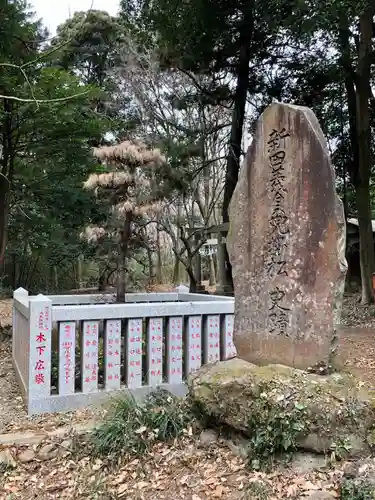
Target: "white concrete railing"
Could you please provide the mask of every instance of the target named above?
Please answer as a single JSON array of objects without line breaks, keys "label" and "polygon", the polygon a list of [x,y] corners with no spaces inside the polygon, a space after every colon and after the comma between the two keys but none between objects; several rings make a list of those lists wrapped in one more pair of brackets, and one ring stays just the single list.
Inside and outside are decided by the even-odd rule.
[{"label": "white concrete railing", "polygon": [[113,295],[81,295],[29,296],[27,290],[19,289],[14,292],[13,311],[13,363],[29,414],[70,410],[86,406],[119,390],[131,391],[135,396],[140,396],[157,387],[163,387],[178,395],[186,391],[185,380],[187,375],[197,370],[201,365],[236,356],[233,339],[234,298],[192,294],[180,289],[176,292],[162,293],[128,294],[124,304],[114,303]]}]

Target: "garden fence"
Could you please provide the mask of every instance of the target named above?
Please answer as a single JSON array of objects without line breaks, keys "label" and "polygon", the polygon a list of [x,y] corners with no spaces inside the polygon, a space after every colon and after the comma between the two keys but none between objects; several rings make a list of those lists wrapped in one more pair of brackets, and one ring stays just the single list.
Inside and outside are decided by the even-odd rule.
[{"label": "garden fence", "polygon": [[115,303],[114,295],[74,295],[30,296],[26,290],[20,288],[14,292],[13,309],[13,364],[29,415],[50,412],[74,410],[100,401],[117,391],[129,391],[138,398],[157,388],[164,388],[177,395],[186,392],[186,377],[197,370],[201,365],[234,357],[236,352],[233,342],[233,328],[234,298],[209,295],[190,294],[185,287],[178,287],[177,292],[161,293],[140,293],[128,294],[124,303]]}]

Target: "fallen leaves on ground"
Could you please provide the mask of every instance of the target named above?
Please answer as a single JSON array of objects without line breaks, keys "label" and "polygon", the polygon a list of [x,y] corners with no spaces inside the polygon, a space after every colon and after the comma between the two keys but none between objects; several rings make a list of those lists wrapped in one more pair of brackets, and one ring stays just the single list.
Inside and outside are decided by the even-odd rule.
[{"label": "fallen leaves on ground", "polygon": [[11,326],[12,324],[12,314],[13,300],[11,299],[3,299],[1,300],[0,301],[0,323],[1,327]]},{"label": "fallen leaves on ground", "polygon": [[375,328],[375,304],[367,305],[361,305],[360,300],[361,296],[357,292],[352,294],[345,294],[343,301],[342,313],[341,318],[341,326],[346,327]]},{"label": "fallen leaves on ground", "polygon": [[90,499],[112,500],[117,499],[148,500],[168,500],[172,498],[179,500],[212,500],[216,499],[235,500],[246,500],[257,497],[248,496],[247,492],[251,491],[252,483],[260,483],[266,487],[269,495],[261,500],[275,500],[292,498],[321,489],[331,492],[334,497],[342,472],[328,469],[308,474],[299,475],[284,465],[269,474],[249,470],[245,460],[235,455],[222,440],[209,447],[201,447],[195,439],[187,437],[169,444],[159,443],[141,458],[125,457],[114,465],[108,466],[105,461],[88,457],[75,457],[55,458],[45,462],[35,462],[24,465],[19,465],[14,469],[6,471],[0,479],[0,498],[5,498],[12,493],[11,499],[30,500],[36,498],[40,500],[47,500],[56,498],[77,500]]}]

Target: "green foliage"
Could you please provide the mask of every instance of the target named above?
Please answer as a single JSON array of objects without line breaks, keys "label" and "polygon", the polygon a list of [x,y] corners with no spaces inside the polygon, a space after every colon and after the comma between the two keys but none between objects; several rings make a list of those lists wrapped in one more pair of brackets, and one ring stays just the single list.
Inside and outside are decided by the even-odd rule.
[{"label": "green foliage", "polygon": [[165,391],[157,391],[149,396],[142,405],[130,396],[117,400],[114,405],[113,410],[106,419],[94,432],[92,438],[92,444],[96,454],[109,456],[111,458],[127,453],[138,455],[145,453],[157,441],[166,441],[180,436],[185,432],[191,420],[191,413],[185,401],[174,397]]},{"label": "green foliage", "polygon": [[365,481],[357,481],[348,479],[343,482],[341,486],[340,496],[340,500],[375,500],[375,486]]},{"label": "green foliage", "polygon": [[[41,46],[46,34],[28,12],[26,2],[14,1],[0,7],[2,19],[6,19],[6,28],[0,32],[0,61],[6,65],[0,65],[0,93],[30,100],[37,99],[39,103],[0,99],[0,148],[2,152],[0,163],[1,176],[0,187],[0,241],[6,231],[2,217],[6,218],[8,244],[2,281],[4,286],[14,288],[21,286],[36,291],[56,291],[77,287],[77,259],[79,255],[91,256],[90,250],[78,237],[86,220],[101,218],[101,211],[92,195],[82,190],[82,183],[95,168],[90,146],[92,142],[105,135],[113,123],[96,109],[102,90],[83,81],[82,73],[71,67],[63,68],[55,62],[56,52],[45,57],[48,48]],[[22,71],[15,65],[24,65]]]},{"label": "green foliage", "polygon": [[264,392],[260,387],[260,392],[259,397],[252,407],[251,414],[248,424],[248,432],[250,436],[249,447],[249,459],[252,467],[256,469],[267,467],[273,462],[274,458],[280,454],[290,453],[296,450],[297,439],[307,432],[308,429],[306,407],[299,403],[291,404],[286,401],[281,401],[278,405],[268,399],[266,386]]},{"label": "green foliage", "polygon": [[61,47],[58,53],[58,58],[62,67],[67,70],[73,68],[77,69],[81,74],[86,83],[94,84],[101,88],[109,80],[108,76],[109,70],[116,64],[116,49],[123,35],[123,31],[117,19],[104,11],[92,10],[88,13],[84,12],[75,12],[74,16],[61,25],[57,29],[57,35],[52,42],[53,47]]},{"label": "green foliage", "polygon": [[241,500],[267,500],[273,496],[271,489],[267,483],[260,481],[253,481],[248,483],[243,492],[241,496]]},{"label": "green foliage", "polygon": [[[86,246],[79,239],[81,228],[88,218],[93,218],[98,211],[94,197],[82,189],[83,182],[89,173],[93,171],[95,166],[88,145],[89,139],[107,129],[108,125],[102,117],[94,114],[90,107],[90,97],[95,95],[95,89],[86,86],[88,94],[72,100],[51,105],[43,104],[39,108],[29,107],[24,113],[24,122],[21,131],[27,158],[20,157],[16,159],[11,198],[9,240],[6,268],[7,283],[14,287],[22,285],[27,288],[32,284],[40,290],[56,289],[53,283],[57,281],[56,287],[75,288],[74,266],[78,255],[86,253]],[[38,75],[38,98],[50,98],[52,95],[62,97],[76,94],[85,90],[77,78],[61,70],[46,68]],[[52,275],[53,265],[57,268],[57,280]]]}]

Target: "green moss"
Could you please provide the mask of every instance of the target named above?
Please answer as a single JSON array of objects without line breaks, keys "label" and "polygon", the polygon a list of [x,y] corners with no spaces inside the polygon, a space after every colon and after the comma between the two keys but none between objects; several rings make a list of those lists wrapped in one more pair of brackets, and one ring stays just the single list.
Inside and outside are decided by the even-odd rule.
[{"label": "green moss", "polygon": [[371,429],[370,429],[367,435],[367,441],[370,447],[375,447],[375,426]]},{"label": "green moss", "polygon": [[[217,421],[241,431],[249,435],[260,434],[260,429],[265,429],[264,441],[278,435],[280,447],[284,446],[282,436],[288,432],[288,427],[294,422],[297,433],[289,440],[293,443],[304,435],[317,434],[323,437],[322,451],[328,451],[332,447],[341,448],[340,444],[352,441],[358,443],[375,441],[375,432],[368,437],[369,430],[375,424],[375,408],[373,399],[355,377],[348,374],[336,374],[321,376],[278,365],[256,366],[241,360],[235,359],[203,369],[191,384],[191,392],[193,399],[199,400],[206,414],[216,416]],[[303,415],[305,421],[301,422],[301,412],[296,412],[295,408],[304,408]],[[277,432],[268,428],[277,427]],[[279,416],[283,416],[281,422]]]}]

